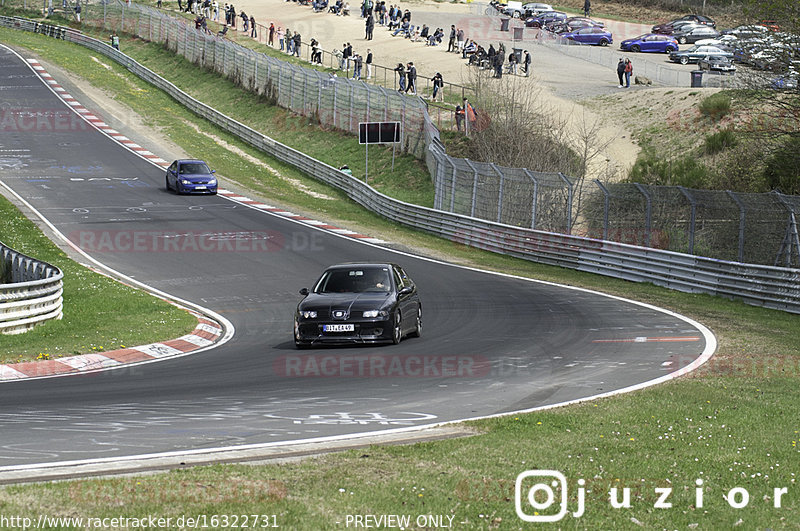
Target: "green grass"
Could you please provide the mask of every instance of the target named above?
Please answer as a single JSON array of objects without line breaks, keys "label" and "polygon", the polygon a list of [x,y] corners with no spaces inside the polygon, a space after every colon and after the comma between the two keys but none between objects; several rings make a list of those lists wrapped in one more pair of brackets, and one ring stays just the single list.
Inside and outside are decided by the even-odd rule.
[{"label": "green grass", "polygon": [[701,114],[709,118],[713,121],[717,121],[729,114],[731,110],[732,99],[730,94],[726,92],[719,92],[703,99],[699,105],[699,110]]},{"label": "green grass", "polygon": [[45,323],[21,335],[0,335],[0,363],[32,360],[38,358],[53,358],[83,353],[98,352],[170,339],[181,336],[194,328],[197,320],[188,313],[144,292],[123,285],[107,277],[91,271],[71,260],[30,221],[23,216],[8,200],[0,196],[0,241],[20,252],[55,265],[64,272],[63,319]]},{"label": "green grass", "polygon": [[[213,514],[277,514],[277,524],[290,529],[342,529],[346,514],[452,514],[455,528],[521,528],[514,511],[513,481],[518,473],[532,468],[561,470],[571,481],[570,510],[576,505],[574,480],[585,478],[588,490],[586,515],[577,521],[568,516],[561,525],[594,529],[638,528],[638,521],[648,528],[729,528],[742,519],[741,528],[796,528],[800,501],[796,493],[800,408],[796,400],[800,337],[800,317],[706,295],[684,293],[536,264],[479,251],[392,225],[342,199],[338,193],[300,176],[302,182],[337,199],[333,201],[314,200],[265,174],[247,181],[248,165],[210,142],[200,147],[219,159],[221,173],[234,175],[268,195],[324,215],[371,228],[373,233],[457,262],[529,277],[591,288],[676,310],[709,326],[719,338],[719,349],[712,363],[703,371],[679,381],[624,396],[543,412],[470,423],[480,434],[473,437],[398,447],[377,447],[323,456],[298,463],[260,466],[211,466],[141,477],[84,480],[44,485],[8,486],[0,489],[0,506],[4,515],[123,516]],[[95,62],[79,56],[81,50],[34,36],[24,36],[50,62],[74,60],[80,70]],[[605,500],[609,486],[631,487],[633,509],[611,510]],[[721,496],[733,487],[747,487],[751,500],[747,509],[730,509]],[[175,122],[196,120],[153,92],[147,97]],[[673,486],[672,509],[653,509],[655,487]],[[694,508],[694,480],[705,480],[705,507]],[[780,510],[770,506],[773,487],[789,487]],[[194,147],[203,137],[172,133],[173,140]],[[135,93],[123,90],[121,96],[138,111]],[[211,102],[238,97],[234,92],[219,92]],[[21,34],[0,33],[0,38],[22,39]],[[98,83],[112,76],[99,75]],[[158,126],[158,116],[149,117]]]}]

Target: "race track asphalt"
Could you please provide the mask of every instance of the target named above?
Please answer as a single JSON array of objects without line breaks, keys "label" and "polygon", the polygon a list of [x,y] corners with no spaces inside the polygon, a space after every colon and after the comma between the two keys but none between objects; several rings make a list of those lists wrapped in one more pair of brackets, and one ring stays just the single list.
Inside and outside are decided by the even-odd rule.
[{"label": "race track asphalt", "polygon": [[[101,262],[144,283],[222,314],[235,326],[235,336],[221,347],[181,358],[86,375],[11,382],[0,384],[0,466],[294,440],[414,426],[536,407],[605,393],[662,377],[692,362],[705,351],[707,339],[696,325],[673,314],[595,293],[466,269],[355,241],[215,196],[179,196],[164,190],[164,171],[64,111],[68,107],[15,55],[0,47],[0,107],[38,118],[34,127],[6,127],[0,134],[2,181],[33,206],[67,237]],[[293,313],[301,287],[309,287],[328,264],[354,261],[390,261],[400,263],[419,286],[424,310],[424,334],[395,346],[295,350],[292,340]],[[218,241],[207,251],[165,242]],[[58,125],[53,112],[67,117]]]}]

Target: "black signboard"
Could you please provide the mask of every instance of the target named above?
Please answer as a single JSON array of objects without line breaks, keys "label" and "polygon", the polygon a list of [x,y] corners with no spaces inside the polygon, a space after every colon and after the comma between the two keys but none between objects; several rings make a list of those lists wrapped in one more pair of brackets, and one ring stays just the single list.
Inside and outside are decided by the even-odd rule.
[{"label": "black signboard", "polygon": [[380,144],[397,143],[401,141],[401,127],[400,122],[365,122],[359,124],[359,144]]}]

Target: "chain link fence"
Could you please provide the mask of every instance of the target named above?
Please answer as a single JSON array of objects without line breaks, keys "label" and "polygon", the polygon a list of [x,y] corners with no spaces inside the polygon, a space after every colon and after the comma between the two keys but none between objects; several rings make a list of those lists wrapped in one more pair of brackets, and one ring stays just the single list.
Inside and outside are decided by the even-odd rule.
[{"label": "chain link fence", "polygon": [[356,133],[359,122],[397,120],[403,124],[403,150],[425,160],[435,186],[434,204],[437,209],[516,227],[583,236],[727,260],[792,267],[800,264],[800,242],[796,233],[800,197],[777,194],[746,194],[622,183],[585,182],[557,173],[545,173],[449,157],[423,100],[405,97],[382,87],[336,77],[329,74],[291,64],[260,54],[219,36],[207,34],[149,7],[116,3],[85,5],[84,21],[114,31],[123,31],[160,43],[198,65],[215,71],[291,111],[314,118],[321,124]]}]

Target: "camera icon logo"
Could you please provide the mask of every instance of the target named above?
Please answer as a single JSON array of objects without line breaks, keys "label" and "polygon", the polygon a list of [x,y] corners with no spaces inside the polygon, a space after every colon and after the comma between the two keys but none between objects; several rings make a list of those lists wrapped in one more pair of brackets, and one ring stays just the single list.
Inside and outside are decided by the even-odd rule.
[{"label": "camera icon logo", "polygon": [[[567,479],[561,472],[553,470],[529,470],[521,473],[517,476],[515,484],[515,507],[518,517],[522,520],[528,522],[555,522],[561,520],[567,513]],[[557,513],[549,512],[553,505],[556,497],[560,498]]]}]

